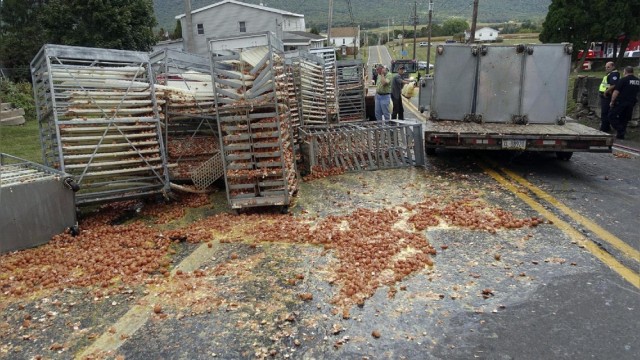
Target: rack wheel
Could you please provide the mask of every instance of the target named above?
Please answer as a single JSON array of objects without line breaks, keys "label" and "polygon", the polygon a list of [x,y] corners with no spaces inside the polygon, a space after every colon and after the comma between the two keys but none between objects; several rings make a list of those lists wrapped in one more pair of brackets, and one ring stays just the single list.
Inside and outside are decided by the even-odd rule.
[{"label": "rack wheel", "polygon": [[285,205],[280,208],[280,213],[283,214],[288,214],[289,212],[289,206]]}]

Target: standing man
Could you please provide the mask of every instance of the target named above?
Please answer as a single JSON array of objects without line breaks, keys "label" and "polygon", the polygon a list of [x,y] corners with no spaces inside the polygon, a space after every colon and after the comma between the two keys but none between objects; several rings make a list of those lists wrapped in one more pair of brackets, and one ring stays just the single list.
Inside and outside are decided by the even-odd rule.
[{"label": "standing man", "polygon": [[607,62],[605,65],[606,74],[603,78],[599,88],[601,104],[601,120],[600,131],[607,132],[611,131],[611,128],[609,120],[609,115],[611,99],[611,95],[616,84],[620,77],[619,72],[615,68],[614,62]]},{"label": "standing man", "polygon": [[405,70],[406,70],[404,65],[400,65],[398,68],[398,73],[393,77],[391,89],[391,98],[393,105],[393,111],[391,115],[391,119],[395,119],[404,120],[404,111],[401,92],[404,85],[409,83],[409,81],[404,79]]},{"label": "standing man", "polygon": [[390,116],[389,107],[390,101],[391,83],[392,79],[390,74],[388,68],[384,67],[380,67],[380,71],[377,80],[376,88],[375,105],[375,112],[376,120],[381,121],[390,121]]},{"label": "standing man", "polygon": [[628,66],[624,68],[623,76],[615,86],[611,97],[609,119],[611,125],[616,131],[616,139],[624,139],[628,122],[631,120],[633,109],[637,101],[638,94],[640,90],[640,79],[633,75],[633,66]]}]

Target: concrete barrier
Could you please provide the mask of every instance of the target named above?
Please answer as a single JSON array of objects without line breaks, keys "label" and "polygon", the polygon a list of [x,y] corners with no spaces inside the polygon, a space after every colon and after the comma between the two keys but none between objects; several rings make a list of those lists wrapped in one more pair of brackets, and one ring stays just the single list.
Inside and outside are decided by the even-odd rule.
[{"label": "concrete barrier", "polygon": [[[594,112],[600,118],[600,103],[599,88],[602,78],[600,78],[589,76],[580,76],[575,80],[572,97],[577,103],[582,105],[582,109],[587,109]],[[632,120],[636,120],[640,119],[640,106],[636,105],[633,112]],[[638,99],[640,103],[640,94],[638,94]]]}]

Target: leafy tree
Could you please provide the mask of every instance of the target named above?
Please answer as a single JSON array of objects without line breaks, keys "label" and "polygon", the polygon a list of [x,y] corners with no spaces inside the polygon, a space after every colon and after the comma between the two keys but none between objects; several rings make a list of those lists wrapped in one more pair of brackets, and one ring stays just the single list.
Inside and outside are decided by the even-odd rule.
[{"label": "leafy tree", "polygon": [[318,29],[314,26],[312,27],[311,28],[309,32],[312,34],[319,35],[320,33]]},{"label": "leafy tree", "polygon": [[443,22],[442,27],[442,31],[443,35],[453,35],[461,33],[470,28],[466,20],[459,18],[450,18]]},{"label": "leafy tree", "polygon": [[153,27],[156,23],[151,0],[49,0],[43,18],[43,23],[50,33],[49,42],[71,45],[145,51],[149,51],[155,42]]},{"label": "leafy tree", "polygon": [[46,36],[46,31],[41,28],[39,18],[44,0],[4,0],[0,2],[0,64],[15,71],[13,73],[15,78],[26,79],[30,78],[29,67],[29,63],[42,45]]},{"label": "leafy tree", "polygon": [[179,20],[176,21],[176,26],[171,37],[173,39],[178,39],[182,38],[182,34],[181,21]]},{"label": "leafy tree", "polygon": [[575,68],[580,70],[587,54],[587,50],[593,41],[617,40],[622,33],[622,42],[619,55],[620,58],[629,41],[640,36],[640,23],[638,19],[640,15],[640,0],[552,0],[539,37],[542,42],[572,42],[574,49],[583,50],[584,56]]}]

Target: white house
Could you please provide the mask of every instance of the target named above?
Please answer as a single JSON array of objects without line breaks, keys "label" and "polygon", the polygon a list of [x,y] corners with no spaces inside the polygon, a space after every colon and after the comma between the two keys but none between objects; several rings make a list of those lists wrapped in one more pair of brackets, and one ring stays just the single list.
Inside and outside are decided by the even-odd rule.
[{"label": "white house", "polygon": [[[489,27],[485,27],[478,30],[476,30],[474,39],[479,42],[496,41],[498,37],[499,33],[499,31]],[[465,40],[468,40],[470,36],[470,31],[465,31]]]},{"label": "white house", "polygon": [[[192,36],[195,53],[203,55],[208,55],[208,39],[226,37],[251,33],[263,33],[269,31],[275,33],[276,37],[282,40],[286,50],[305,49],[318,46],[318,42],[322,43],[324,39],[317,39],[316,35],[305,32],[305,22],[304,15],[268,7],[261,5],[256,5],[234,0],[225,0],[200,8],[191,11],[192,25]],[[185,14],[180,14],[174,18],[180,20],[183,31],[183,39],[186,35],[187,27]],[[305,41],[304,34],[308,35]]]},{"label": "white house", "polygon": [[360,45],[360,26],[355,27],[340,27],[331,29],[331,45],[336,48],[346,47],[347,53],[352,54],[353,49],[358,50]]}]

